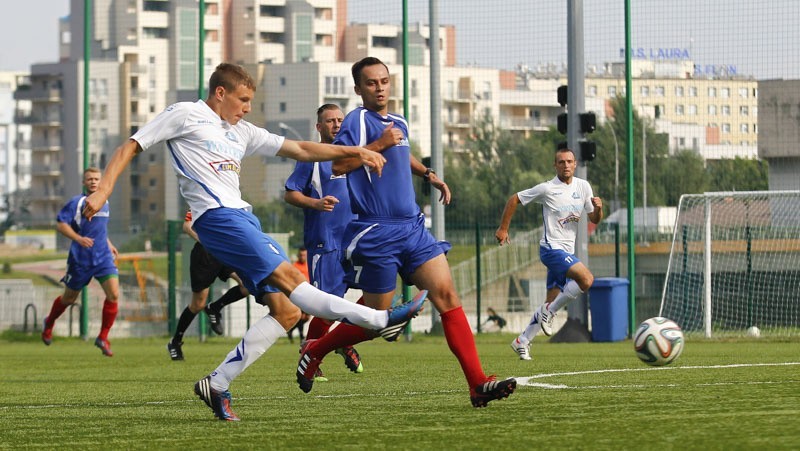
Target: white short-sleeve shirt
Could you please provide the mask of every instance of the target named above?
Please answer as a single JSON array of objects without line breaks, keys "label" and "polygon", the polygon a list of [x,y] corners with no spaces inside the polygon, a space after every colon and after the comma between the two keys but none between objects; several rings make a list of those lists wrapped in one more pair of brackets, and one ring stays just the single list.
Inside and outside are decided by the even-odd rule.
[{"label": "white short-sleeve shirt", "polygon": [[593,194],[590,184],[585,180],[573,176],[570,184],[563,183],[557,176],[553,179],[517,193],[519,199],[522,205],[534,202],[542,204],[543,212],[544,232],[539,244],[556,249],[561,249],[574,255],[574,247],[580,218],[583,211],[590,213],[595,210],[591,202]]},{"label": "white short-sleeve shirt", "polygon": [[222,207],[235,208],[251,208],[242,198],[238,182],[242,158],[255,153],[274,157],[283,144],[284,138],[243,120],[233,126],[224,120],[202,100],[195,102],[182,102],[171,105],[150,122],[138,130],[130,139],[135,140],[145,150],[161,142],[166,142],[182,195],[188,204],[195,220],[209,209]]}]

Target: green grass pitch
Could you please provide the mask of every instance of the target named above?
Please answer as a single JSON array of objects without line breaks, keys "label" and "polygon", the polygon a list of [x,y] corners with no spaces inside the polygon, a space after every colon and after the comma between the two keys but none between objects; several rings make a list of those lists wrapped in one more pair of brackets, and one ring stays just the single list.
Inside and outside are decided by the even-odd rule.
[{"label": "green grass pitch", "polygon": [[509,346],[511,334],[489,334],[476,337],[485,372],[517,377],[520,383],[514,395],[480,410],[471,407],[465,380],[443,337],[415,335],[413,341],[392,343],[375,341],[358,346],[366,369],[361,375],[348,372],[338,355],[329,355],[322,367],[330,381],[316,383],[311,394],[301,393],[294,380],[299,347],[282,339],[232,384],[233,408],[242,419],[239,423],[220,422],[193,393],[193,383],[215,368],[237,340],[213,337],[203,344],[190,337],[184,346],[185,362],[171,362],[165,349],[166,339],[113,339],[114,358],[105,358],[90,342],[59,337],[47,348],[35,337],[6,333],[0,340],[0,449],[354,449],[365,450],[402,449],[440,450],[459,449],[514,450],[543,449],[725,449],[800,449],[800,343],[797,339],[717,341],[690,338],[681,357],[670,366],[655,370],[637,360],[630,341],[614,343],[550,344],[539,337],[532,347],[533,361],[519,361]]}]

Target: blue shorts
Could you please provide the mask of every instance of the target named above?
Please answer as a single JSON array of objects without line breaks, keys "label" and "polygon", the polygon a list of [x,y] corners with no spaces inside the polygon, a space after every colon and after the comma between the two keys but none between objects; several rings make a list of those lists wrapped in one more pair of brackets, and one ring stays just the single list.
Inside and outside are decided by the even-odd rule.
[{"label": "blue shorts", "polygon": [[118,269],[111,258],[97,265],[82,265],[75,262],[68,258],[68,261],[65,276],[60,280],[69,288],[76,291],[80,291],[87,285],[88,285],[93,277],[99,279],[113,275],[118,275]]},{"label": "blue shorts", "polygon": [[313,252],[309,250],[308,260],[311,262],[310,267],[310,275],[312,283],[315,287],[327,293],[333,294],[342,298],[348,288],[345,282],[345,274],[341,259],[342,252],[337,249],[332,251]]},{"label": "blue shorts", "polygon": [[282,262],[289,262],[289,258],[279,244],[261,231],[260,223],[254,215],[246,210],[221,207],[208,210],[195,220],[193,226],[202,244],[211,255],[225,265],[233,268],[242,280],[249,292],[259,300],[267,293],[276,293],[278,289],[267,284],[266,280]]},{"label": "blue shorts", "polygon": [[366,292],[380,294],[396,290],[398,273],[407,284],[408,279],[419,266],[441,254],[446,253],[451,247],[447,241],[437,241],[424,225],[425,217],[421,213],[418,217],[407,220],[388,220],[383,218],[371,220],[359,219],[349,223],[343,236],[345,279],[349,286],[361,289]]},{"label": "blue shorts", "polygon": [[559,249],[552,249],[544,246],[540,246],[540,261],[548,268],[547,279],[547,288],[548,290],[556,286],[563,290],[567,282],[567,272],[572,266],[581,261],[574,254],[570,254],[563,250]]}]

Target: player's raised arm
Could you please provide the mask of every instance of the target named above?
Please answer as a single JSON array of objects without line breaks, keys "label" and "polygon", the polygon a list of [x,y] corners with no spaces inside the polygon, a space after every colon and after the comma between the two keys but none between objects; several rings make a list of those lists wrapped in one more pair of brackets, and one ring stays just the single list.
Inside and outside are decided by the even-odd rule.
[{"label": "player's raised arm", "polygon": [[386,159],[378,153],[361,147],[319,143],[308,141],[294,141],[286,139],[283,143],[276,155],[294,159],[298,161],[324,161],[337,160],[342,158],[353,157],[357,158],[361,164],[369,167],[380,176]]},{"label": "player's raised arm", "polygon": [[113,190],[116,181],[119,176],[130,163],[136,154],[140,153],[142,150],[138,143],[133,140],[128,140],[127,142],[118,147],[109,162],[106,168],[97,190],[86,197],[84,205],[83,214],[87,219],[91,219],[103,206],[110,196]]},{"label": "player's raised arm", "polygon": [[[399,128],[395,128],[392,121],[383,131],[380,138],[364,146],[364,148],[377,152],[382,152],[400,143],[403,138],[403,132]],[[332,167],[332,171],[336,176],[346,174],[362,166],[359,160],[355,158],[343,158],[333,162]]]}]

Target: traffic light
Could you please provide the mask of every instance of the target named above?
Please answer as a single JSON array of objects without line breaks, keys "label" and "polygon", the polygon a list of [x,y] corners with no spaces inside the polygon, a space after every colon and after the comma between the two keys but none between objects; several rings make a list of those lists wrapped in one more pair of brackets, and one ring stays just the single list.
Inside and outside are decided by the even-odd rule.
[{"label": "traffic light", "polygon": [[587,140],[583,140],[579,142],[581,161],[592,161],[596,156],[596,150],[597,148],[596,143]]},{"label": "traffic light", "polygon": [[591,133],[595,131],[596,127],[596,117],[594,113],[589,112],[587,113],[583,113],[579,114],[581,132],[585,134]]},{"label": "traffic light", "polygon": [[563,107],[567,105],[568,101],[568,88],[566,85],[562,85],[557,88],[557,102]]},{"label": "traffic light", "polygon": [[557,117],[557,128],[560,133],[566,135],[567,133],[567,129],[568,117],[567,113],[560,113]]}]

